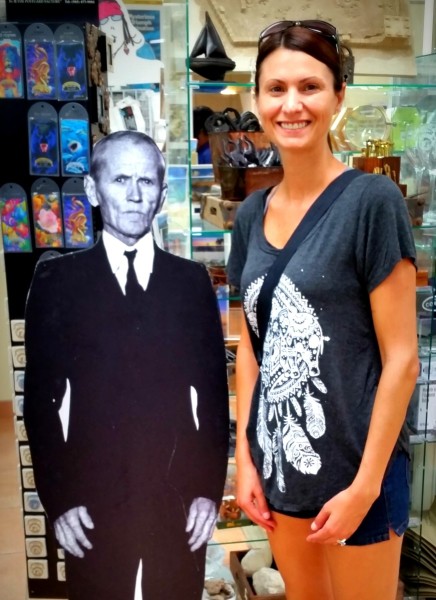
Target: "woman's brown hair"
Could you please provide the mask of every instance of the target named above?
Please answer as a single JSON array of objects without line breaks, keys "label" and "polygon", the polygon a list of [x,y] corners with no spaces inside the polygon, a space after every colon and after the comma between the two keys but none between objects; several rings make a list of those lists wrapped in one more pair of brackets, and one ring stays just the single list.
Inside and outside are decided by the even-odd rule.
[{"label": "woman's brown hair", "polygon": [[258,95],[259,91],[259,78],[263,62],[271,53],[277,49],[282,48],[304,52],[323,63],[329,68],[333,75],[335,91],[339,92],[342,88],[344,80],[343,70],[344,56],[340,44],[334,45],[328,40],[318,33],[310,29],[296,25],[289,27],[283,31],[269,35],[265,39],[260,42],[256,61],[255,82],[255,94]]}]

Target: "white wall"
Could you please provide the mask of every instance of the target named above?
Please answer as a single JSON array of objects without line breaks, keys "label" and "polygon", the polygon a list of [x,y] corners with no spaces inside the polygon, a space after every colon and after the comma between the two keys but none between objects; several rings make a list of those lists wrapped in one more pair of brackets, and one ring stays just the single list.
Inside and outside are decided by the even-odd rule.
[{"label": "white wall", "polygon": [[7,296],[4,263],[4,256],[1,247],[1,235],[0,238],[0,401],[12,400],[12,387],[11,374],[12,368],[10,365],[11,362],[9,350],[10,342],[10,336],[9,321],[7,315]]},{"label": "white wall", "polygon": [[[12,399],[11,371],[10,361],[11,361],[9,352],[10,338],[9,321],[7,315],[7,295],[4,262],[4,257],[2,247],[1,234],[0,236],[0,401],[6,401]],[[6,20],[6,11],[5,0],[0,0],[0,20]]]},{"label": "white wall", "polygon": [[[234,46],[228,35],[220,25],[217,18],[211,14],[214,23],[219,31],[224,46],[227,53],[236,63],[236,67],[235,71],[240,71],[251,72],[254,67],[256,51],[256,46],[250,46],[246,47],[238,46]],[[423,54],[422,50],[424,7],[425,3],[436,2],[436,0],[403,0],[408,2],[413,37],[414,55],[417,56]],[[192,48],[205,22],[204,14],[207,9],[210,13],[206,0],[190,0],[189,9],[189,48]],[[359,51],[355,49],[356,64],[358,63]],[[215,5],[219,5],[218,0],[209,0]],[[317,0],[322,8],[324,0]],[[436,41],[434,38],[433,43],[434,48],[436,44]],[[289,9],[292,14],[292,7]],[[231,79],[230,75],[227,79]]]},{"label": "white wall", "polygon": [[[423,26],[424,6],[425,0],[409,0],[411,18],[414,37],[415,54],[418,55],[422,54],[422,38]],[[202,0],[191,0],[189,11],[190,13],[190,46],[191,48],[198,35],[204,22],[204,12],[206,9],[202,4]],[[237,69],[245,71],[249,71],[252,66],[253,57],[255,53],[255,48],[251,48],[247,50],[243,48],[238,48],[237,56],[232,56],[237,62]],[[0,0],[0,20],[6,20],[6,13],[5,0]],[[229,40],[223,39],[224,45],[227,46]],[[433,40],[433,47],[436,51],[436,40]],[[436,17],[433,30],[436,31]],[[321,4],[323,0],[319,0]]]},{"label": "white wall", "polygon": [[[0,401],[7,401],[12,399],[12,392],[10,358],[9,350],[10,340],[9,321],[7,315],[7,295],[5,275],[1,236],[0,236],[0,325]],[[5,0],[0,0],[0,20],[6,20],[6,9]]]},{"label": "white wall", "polygon": [[[4,260],[2,248],[1,234],[0,237],[0,401],[9,400],[12,398],[11,376],[10,373],[11,369],[9,365],[10,361],[9,352],[10,337],[9,330],[9,322],[7,318],[7,297],[4,264]],[[0,20],[6,20],[6,15],[5,0],[0,0]]]},{"label": "white wall", "polygon": [[410,8],[410,13],[411,25],[413,34],[414,50],[415,56],[418,56],[422,54],[423,33],[424,7],[424,0],[410,0],[409,4]]}]

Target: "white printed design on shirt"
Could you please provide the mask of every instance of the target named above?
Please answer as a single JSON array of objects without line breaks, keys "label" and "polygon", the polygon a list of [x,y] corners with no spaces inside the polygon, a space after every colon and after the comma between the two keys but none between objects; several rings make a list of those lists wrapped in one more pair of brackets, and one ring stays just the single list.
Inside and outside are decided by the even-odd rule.
[{"label": "white printed design on shirt", "polygon": [[[301,473],[316,475],[322,464],[320,455],[313,449],[310,440],[322,437],[326,429],[324,411],[320,400],[311,394],[309,383],[313,384],[323,395],[328,391],[319,377],[319,357],[328,338],[323,336],[321,326],[314,310],[287,276],[283,274],[273,296],[271,314],[265,341],[261,370],[261,381],[257,428],[258,442],[264,453],[263,476],[269,480],[275,467],[278,489],[285,493],[286,487],[283,472],[283,459]],[[244,306],[250,325],[254,322],[258,294],[263,281],[261,276],[250,285],[244,297]],[[257,334],[257,322],[255,328]]]},{"label": "white printed design on shirt", "polygon": [[257,303],[259,292],[265,278],[265,276],[261,276],[249,285],[245,293],[244,300],[244,310],[247,317],[248,322],[253,330],[257,337],[259,337],[259,334],[257,322]]}]

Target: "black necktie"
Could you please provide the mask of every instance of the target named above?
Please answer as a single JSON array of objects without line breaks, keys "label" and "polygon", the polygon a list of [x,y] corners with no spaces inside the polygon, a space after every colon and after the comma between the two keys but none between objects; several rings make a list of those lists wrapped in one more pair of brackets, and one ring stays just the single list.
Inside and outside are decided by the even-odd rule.
[{"label": "black necktie", "polygon": [[128,263],[127,277],[126,284],[126,296],[130,298],[138,297],[143,293],[143,289],[138,282],[134,266],[134,261],[137,251],[136,249],[131,251],[125,251],[124,254],[126,256]]}]

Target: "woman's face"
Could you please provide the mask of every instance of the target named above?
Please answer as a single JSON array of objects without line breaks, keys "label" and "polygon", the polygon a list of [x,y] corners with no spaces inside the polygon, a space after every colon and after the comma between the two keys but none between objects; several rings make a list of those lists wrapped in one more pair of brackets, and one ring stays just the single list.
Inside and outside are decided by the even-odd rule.
[{"label": "woman's face", "polygon": [[327,142],[327,136],[333,116],[339,109],[342,103],[345,87],[339,92],[335,91],[333,85],[333,75],[326,65],[304,52],[280,48],[269,54],[262,64],[259,80],[259,92],[257,98],[257,106],[260,119],[265,132],[269,138],[281,151],[312,150]]}]

